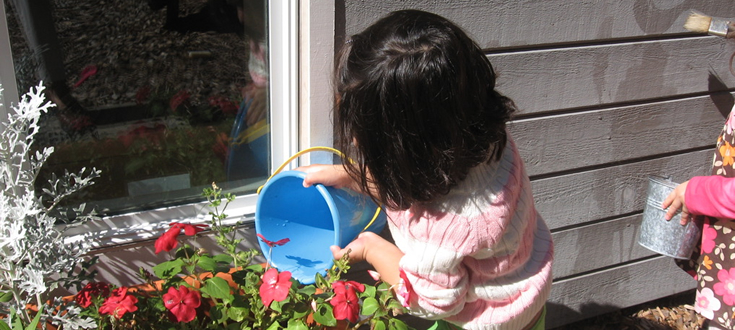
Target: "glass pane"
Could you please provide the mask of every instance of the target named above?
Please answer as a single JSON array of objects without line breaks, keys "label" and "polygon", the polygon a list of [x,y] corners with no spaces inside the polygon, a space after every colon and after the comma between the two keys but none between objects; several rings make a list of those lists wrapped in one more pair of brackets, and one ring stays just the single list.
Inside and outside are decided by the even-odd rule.
[{"label": "glass pane", "polygon": [[43,79],[48,97],[58,106],[46,116],[36,142],[38,147],[53,146],[55,150],[36,185],[43,187],[52,174],[92,167],[102,170],[102,177],[73,202],[83,201],[104,209],[111,214],[198,201],[203,187],[214,182],[232,192],[250,192],[263,182],[270,168],[270,143],[266,0],[121,0],[109,1],[87,0],[4,0],[19,93],[23,94]]}]

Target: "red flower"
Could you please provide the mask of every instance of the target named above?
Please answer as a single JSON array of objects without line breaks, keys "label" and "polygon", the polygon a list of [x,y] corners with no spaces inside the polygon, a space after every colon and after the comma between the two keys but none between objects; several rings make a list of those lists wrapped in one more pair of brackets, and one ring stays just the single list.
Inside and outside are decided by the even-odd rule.
[{"label": "red flower", "polygon": [[177,108],[184,103],[189,99],[190,95],[187,91],[182,90],[173,96],[170,100],[170,107],[173,112],[176,112]]},{"label": "red flower", "polygon": [[149,97],[151,93],[151,89],[148,85],[143,87],[139,88],[136,94],[136,104],[144,104],[147,100]]},{"label": "red flower", "polygon": [[170,314],[169,315],[170,319],[175,322],[190,322],[196,318],[196,308],[201,305],[200,294],[198,291],[190,291],[186,286],[180,285],[178,291],[172,287],[169,288],[167,293],[163,295],[164,306],[169,310]]},{"label": "red flower", "polygon": [[157,239],[154,245],[156,250],[155,251],[156,255],[162,251],[170,251],[177,246],[178,243],[177,238],[183,228],[185,234],[188,236],[192,236],[202,231],[208,227],[207,225],[199,224],[194,225],[175,222],[169,224],[171,227],[167,232]]},{"label": "red flower", "polygon": [[[356,291],[361,289],[360,292],[364,291],[364,286],[354,281],[336,281],[332,285],[335,295],[330,301],[330,304],[335,308],[333,309],[334,317],[338,320],[348,320],[353,323],[358,322],[360,306]],[[359,286],[354,285],[359,284]]]},{"label": "red flower", "polygon": [[85,308],[89,307],[92,303],[94,297],[101,296],[107,297],[110,293],[109,286],[107,283],[99,282],[94,283],[89,283],[76,295],[75,299],[77,304]]},{"label": "red flower", "polygon": [[180,230],[183,229],[186,236],[193,236],[202,231],[209,227],[208,226],[203,224],[196,224],[194,225],[175,222],[173,222],[169,224],[172,228],[169,230],[173,230],[177,228]]},{"label": "red flower", "polygon": [[236,105],[232,102],[226,98],[221,96],[212,96],[208,99],[210,106],[220,108],[222,112],[226,115],[232,115],[236,114],[238,109]]},{"label": "red flower", "polygon": [[127,295],[128,287],[121,287],[116,289],[112,292],[111,296],[107,298],[99,309],[100,314],[108,314],[120,319],[127,312],[134,312],[138,309],[135,305],[138,301],[138,299],[131,295]]},{"label": "red flower", "polygon": [[156,255],[162,251],[170,251],[178,245],[177,237],[180,233],[180,229],[176,228],[171,228],[157,239],[154,245]]},{"label": "red flower", "polygon": [[263,282],[259,289],[260,296],[265,306],[269,306],[272,301],[283,301],[288,295],[289,290],[291,286],[291,274],[288,270],[280,273],[274,268],[270,268],[263,274]]},{"label": "red flower", "polygon": [[265,238],[262,234],[257,234],[258,237],[271,248],[276,246],[280,246],[285,244],[289,242],[290,240],[289,238],[285,238],[274,242],[275,241],[270,241],[266,239]]}]

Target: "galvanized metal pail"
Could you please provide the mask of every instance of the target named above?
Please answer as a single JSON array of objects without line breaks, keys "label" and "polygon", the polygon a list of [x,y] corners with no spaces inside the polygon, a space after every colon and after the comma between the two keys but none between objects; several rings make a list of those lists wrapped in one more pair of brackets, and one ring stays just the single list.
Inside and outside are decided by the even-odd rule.
[{"label": "galvanized metal pail", "polygon": [[696,245],[700,236],[700,228],[696,225],[694,221],[689,221],[684,227],[680,223],[681,216],[678,212],[669,222],[665,218],[666,210],[662,209],[662,204],[666,197],[674,190],[677,185],[668,178],[656,176],[650,176],[646,203],[644,207],[643,218],[641,225],[638,241],[640,245],[660,254],[679,259],[688,259]]}]

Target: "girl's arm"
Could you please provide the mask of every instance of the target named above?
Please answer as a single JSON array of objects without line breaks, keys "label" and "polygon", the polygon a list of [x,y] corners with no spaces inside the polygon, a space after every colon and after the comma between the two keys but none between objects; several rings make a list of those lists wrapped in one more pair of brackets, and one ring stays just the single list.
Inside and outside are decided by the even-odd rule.
[{"label": "girl's arm", "polygon": [[[339,259],[349,251],[350,262],[354,263],[362,261],[366,261],[374,267],[376,271],[380,274],[383,281],[391,285],[397,284],[400,277],[399,268],[399,262],[403,254],[397,246],[374,233],[370,232],[363,232],[343,249],[337,246],[330,247],[335,259]],[[343,166],[339,165],[310,165],[297,168],[295,169],[307,173],[304,183],[305,188],[318,183],[328,186],[332,186],[336,188],[349,188],[355,191],[360,191],[357,184],[347,173]]]},{"label": "girl's arm", "polygon": [[719,176],[700,176],[691,178],[686,189],[685,197],[686,205],[690,213],[699,215],[712,216],[710,217],[735,219],[735,178],[731,178]]},{"label": "girl's arm", "polygon": [[665,200],[662,206],[664,209],[668,209],[665,217],[668,221],[672,218],[678,209],[682,210],[681,222],[682,226],[690,220],[690,214],[709,216],[719,218],[735,218],[735,178],[730,178],[719,176],[697,176],[684,183],[678,185],[675,189]]}]

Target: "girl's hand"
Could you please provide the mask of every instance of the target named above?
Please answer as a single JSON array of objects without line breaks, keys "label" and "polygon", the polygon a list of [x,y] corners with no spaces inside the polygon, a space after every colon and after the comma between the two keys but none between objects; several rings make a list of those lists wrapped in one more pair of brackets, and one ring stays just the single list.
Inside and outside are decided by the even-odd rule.
[{"label": "girl's hand", "polygon": [[351,177],[347,173],[342,165],[334,165],[316,164],[296,168],[295,170],[304,172],[307,174],[303,183],[304,187],[309,187],[315,184],[322,184],[326,186],[331,186],[337,188],[349,188],[354,190],[354,183]]},{"label": "girl's hand", "polygon": [[667,210],[665,217],[666,220],[670,220],[680,208],[681,210],[681,218],[680,225],[686,225],[690,221],[691,217],[688,209],[685,203],[685,194],[688,181],[680,184],[667,196],[662,205],[663,209]]},{"label": "girl's hand", "polygon": [[391,285],[397,284],[400,276],[399,269],[399,263],[404,254],[397,246],[377,234],[368,231],[362,233],[353,241],[344,248],[336,246],[331,246],[330,249],[335,259],[341,259],[344,254],[349,252],[349,259],[350,263],[366,261],[379,273],[382,280]]}]

